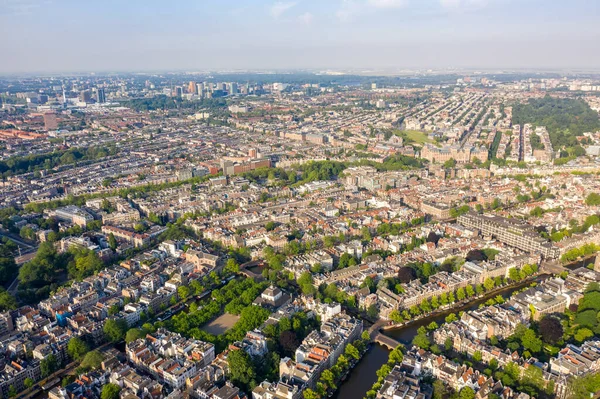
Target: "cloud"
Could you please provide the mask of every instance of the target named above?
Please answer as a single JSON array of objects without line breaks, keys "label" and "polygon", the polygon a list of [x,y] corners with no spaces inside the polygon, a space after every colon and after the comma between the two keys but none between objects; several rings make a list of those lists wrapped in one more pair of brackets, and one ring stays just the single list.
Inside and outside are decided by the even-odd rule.
[{"label": "cloud", "polygon": [[407,0],[367,0],[367,4],[373,7],[380,8],[399,8],[403,7],[407,5]]},{"label": "cloud", "polygon": [[37,9],[43,5],[47,5],[51,2],[48,0],[0,0],[0,15],[27,15],[32,13]]},{"label": "cloud", "polygon": [[371,14],[377,10],[392,9],[396,9],[401,8],[407,5],[409,0],[342,0],[341,5],[336,12],[336,17],[341,21],[346,21],[351,20],[360,15]]},{"label": "cloud", "polygon": [[340,8],[336,12],[336,17],[342,21],[346,21],[350,20],[357,15],[361,13],[363,7],[359,2],[352,0],[343,0]]},{"label": "cloud", "polygon": [[306,25],[310,25],[312,22],[314,18],[313,14],[309,12],[306,12],[298,16],[298,20],[304,24]]},{"label": "cloud", "polygon": [[284,13],[293,7],[298,3],[296,2],[276,2],[271,6],[270,11],[271,16],[276,19],[283,15]]},{"label": "cloud", "polygon": [[469,9],[482,8],[488,4],[488,0],[439,0],[442,7],[448,10],[454,10]]}]

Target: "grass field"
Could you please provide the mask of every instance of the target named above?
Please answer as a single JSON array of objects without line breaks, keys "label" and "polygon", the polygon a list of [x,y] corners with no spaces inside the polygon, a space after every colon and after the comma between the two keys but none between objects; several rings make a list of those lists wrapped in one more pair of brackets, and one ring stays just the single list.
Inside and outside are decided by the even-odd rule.
[{"label": "grass field", "polygon": [[393,132],[397,135],[417,144],[432,143],[433,141],[429,139],[426,133],[414,130],[396,130]]},{"label": "grass field", "polygon": [[225,313],[212,321],[208,324],[203,327],[202,326],[202,330],[214,335],[220,335],[224,333],[232,327],[239,320],[240,316]]}]

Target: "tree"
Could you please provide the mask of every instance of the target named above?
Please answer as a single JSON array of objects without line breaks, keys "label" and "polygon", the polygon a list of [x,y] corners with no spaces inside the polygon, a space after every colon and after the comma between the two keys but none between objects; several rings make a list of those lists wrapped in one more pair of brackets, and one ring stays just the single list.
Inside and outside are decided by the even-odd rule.
[{"label": "tree", "polygon": [[117,241],[113,233],[110,233],[108,237],[108,244],[110,248],[114,251],[117,249],[118,245]]},{"label": "tree", "polygon": [[8,395],[10,398],[15,397],[18,393],[18,392],[14,385],[10,385],[8,389]]},{"label": "tree", "polygon": [[308,388],[304,390],[303,395],[304,399],[320,399],[321,396],[316,393],[316,392],[309,388]]},{"label": "tree", "polygon": [[346,347],[344,352],[347,357],[350,358],[357,360],[360,358],[360,354],[357,348],[352,344],[348,344]]},{"label": "tree", "polygon": [[379,311],[376,305],[374,304],[373,304],[368,307],[367,312],[368,317],[375,319],[379,316]]},{"label": "tree", "polygon": [[229,352],[227,359],[230,371],[230,376],[231,380],[234,384],[239,385],[247,389],[256,376],[255,369],[249,354],[242,350],[234,350]]},{"label": "tree", "polygon": [[521,338],[521,342],[524,348],[528,350],[533,353],[539,353],[542,348],[542,343],[541,339],[537,337],[536,333],[531,329],[527,329]]},{"label": "tree", "polygon": [[482,355],[481,351],[475,351],[473,354],[473,360],[477,362],[481,362],[482,360]]},{"label": "tree", "polygon": [[478,249],[474,249],[470,251],[469,251],[467,255],[466,256],[466,260],[469,261],[476,261],[478,262],[487,260],[486,259],[486,257],[483,251]]},{"label": "tree", "polygon": [[184,285],[177,287],[177,292],[178,296],[181,300],[185,300],[189,296],[191,292],[190,288]]},{"label": "tree", "polygon": [[101,270],[104,266],[104,264],[95,251],[84,249],[76,249],[74,256],[74,262],[69,262],[68,268],[69,276],[78,280],[80,280],[91,275],[95,272]]},{"label": "tree", "polygon": [[509,271],[509,278],[514,281],[520,281],[521,279],[521,277],[518,269],[516,268],[510,268]]},{"label": "tree", "polygon": [[103,329],[105,334],[110,341],[115,343],[120,341],[124,339],[127,331],[127,324],[125,320],[121,319],[116,320],[114,319],[110,319],[105,322]]},{"label": "tree", "polygon": [[553,345],[557,344],[561,340],[563,336],[563,328],[560,320],[555,317],[551,316],[545,316],[539,323],[538,327],[542,340],[546,343]]},{"label": "tree", "polygon": [[80,367],[87,369],[99,369],[104,359],[103,355],[97,350],[92,351],[87,353],[84,357],[81,363]]},{"label": "tree", "polygon": [[495,283],[493,279],[489,278],[486,278],[483,284],[486,291],[490,291],[491,290],[495,287]]},{"label": "tree", "polygon": [[299,341],[295,332],[289,330],[281,332],[279,336],[279,343],[283,350],[285,354],[289,355],[293,355],[298,347],[300,346],[300,341]]},{"label": "tree", "polygon": [[369,290],[372,294],[373,293],[375,292],[377,287],[375,282],[371,276],[366,276],[361,287],[363,286],[369,288]]},{"label": "tree", "polygon": [[412,344],[420,348],[427,350],[430,348],[431,343],[429,338],[426,333],[420,332],[413,338]]},{"label": "tree", "polygon": [[591,329],[585,328],[580,328],[576,333],[574,336],[575,340],[581,343],[582,342],[589,338],[594,336],[594,334]]},{"label": "tree", "polygon": [[401,283],[408,283],[413,280],[417,278],[417,276],[416,272],[413,268],[404,266],[406,267],[404,267],[400,268],[398,272],[398,278]]},{"label": "tree", "polygon": [[89,350],[88,345],[78,337],[74,337],[69,340],[67,347],[67,351],[70,357],[74,360],[80,360]]},{"label": "tree", "polygon": [[119,399],[121,395],[119,395],[121,390],[120,386],[112,383],[108,383],[103,386],[101,393],[101,399]]},{"label": "tree", "polygon": [[329,389],[335,390],[336,388],[335,381],[335,377],[333,373],[330,369],[327,369],[322,372],[320,380],[323,382],[327,385]]},{"label": "tree", "polygon": [[0,311],[4,311],[13,310],[17,308],[18,306],[16,299],[7,291],[2,288],[0,288]]},{"label": "tree", "polygon": [[136,328],[132,328],[127,331],[125,338],[126,343],[130,343],[144,337],[144,332],[140,329]]},{"label": "tree", "polygon": [[600,391],[600,373],[593,373],[571,379],[567,389],[568,393],[567,397],[570,399],[589,399],[591,395]]},{"label": "tree", "polygon": [[403,360],[403,354],[401,349],[399,348],[395,348],[390,352],[389,359],[388,361],[393,363],[394,364],[400,364]]},{"label": "tree", "polygon": [[311,296],[315,294],[316,290],[313,284],[313,280],[312,276],[310,272],[305,272],[298,278],[297,282],[301,289],[303,293],[303,294]]},{"label": "tree", "polygon": [[233,258],[229,258],[227,261],[225,268],[225,271],[231,273],[238,273],[240,269],[238,262]]},{"label": "tree", "polygon": [[372,239],[369,229],[367,226],[363,226],[361,229],[361,236],[363,241],[370,242]]},{"label": "tree", "polygon": [[54,354],[50,354],[45,358],[41,361],[40,366],[41,374],[43,378],[47,377],[58,370],[60,366],[59,362],[58,360]]},{"label": "tree", "polygon": [[449,392],[446,386],[441,380],[437,379],[433,382],[433,399],[445,399],[449,397],[450,397]]},{"label": "tree", "polygon": [[499,366],[498,360],[496,358],[492,358],[491,360],[490,358],[489,365],[490,369],[493,371],[497,370]]},{"label": "tree", "polygon": [[585,201],[586,205],[591,206],[599,206],[600,204],[600,194],[598,193],[592,192],[587,196]]},{"label": "tree", "polygon": [[462,388],[459,393],[459,399],[474,399],[475,397],[475,393],[473,389],[467,386],[467,387]]},{"label": "tree", "polygon": [[29,377],[27,377],[24,381],[24,385],[26,389],[27,389],[31,388],[34,384],[35,383],[33,379]]},{"label": "tree", "polygon": [[472,285],[470,285],[470,284],[466,286],[465,291],[467,297],[471,297],[475,295],[475,291]]},{"label": "tree", "polygon": [[461,287],[457,289],[456,294],[457,299],[460,301],[464,300],[466,296],[465,291],[463,287]]},{"label": "tree", "polygon": [[456,165],[456,161],[454,158],[450,158],[450,159],[444,162],[443,167],[446,169],[450,169],[455,167]]}]

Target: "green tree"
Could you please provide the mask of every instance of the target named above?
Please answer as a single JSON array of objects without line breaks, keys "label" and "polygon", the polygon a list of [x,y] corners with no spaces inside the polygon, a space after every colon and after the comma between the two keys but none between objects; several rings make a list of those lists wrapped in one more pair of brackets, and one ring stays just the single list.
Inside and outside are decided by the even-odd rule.
[{"label": "green tree", "polygon": [[108,244],[110,248],[114,251],[117,249],[118,245],[117,241],[113,233],[110,233],[108,237]]},{"label": "green tree", "polygon": [[335,390],[336,388],[335,381],[335,377],[333,373],[330,369],[325,369],[321,375],[320,380],[326,384],[329,389]]},{"label": "green tree", "polygon": [[191,292],[190,288],[184,285],[177,287],[177,291],[178,297],[182,300],[184,300],[188,298]]},{"label": "green tree", "polygon": [[585,340],[594,336],[594,335],[593,331],[587,328],[581,328],[579,329],[578,329],[574,336],[575,340],[580,343],[585,341]]},{"label": "green tree", "polygon": [[585,201],[586,205],[591,206],[599,206],[600,204],[600,193],[592,192],[587,196]]},{"label": "green tree", "polygon": [[136,328],[132,328],[127,331],[125,338],[126,343],[130,343],[144,337],[145,336],[144,332],[140,329]]},{"label": "green tree", "polygon": [[475,295],[475,291],[472,285],[467,285],[465,289],[465,294],[466,292],[467,297],[473,297]]},{"label": "green tree", "polygon": [[493,279],[489,278],[486,278],[483,284],[486,291],[490,291],[491,290],[495,287],[495,283]]},{"label": "green tree", "polygon": [[2,288],[0,288],[0,311],[7,311],[16,309],[18,306],[16,299],[7,291]]},{"label": "green tree", "polygon": [[446,399],[450,397],[448,388],[446,386],[441,380],[437,379],[433,382],[433,394],[432,398],[435,399]]},{"label": "green tree", "polygon": [[465,387],[460,390],[458,398],[461,399],[474,399],[475,397],[475,393],[473,389],[469,387]]},{"label": "green tree", "polygon": [[304,399],[319,399],[322,397],[316,393],[316,392],[309,388],[308,388],[304,390],[303,395]]},{"label": "green tree", "polygon": [[101,393],[101,399],[119,399],[120,397],[120,392],[121,390],[120,386],[112,383],[108,383],[103,386]]},{"label": "green tree", "polygon": [[27,377],[24,381],[24,385],[26,389],[27,389],[31,388],[34,384],[35,383],[33,379],[29,377]]},{"label": "green tree", "polygon": [[256,377],[256,372],[250,356],[244,350],[235,350],[229,352],[227,359],[230,371],[230,378],[233,383],[247,389],[249,388],[251,383]]},{"label": "green tree", "polygon": [[361,357],[360,356],[358,349],[352,344],[348,344],[346,347],[344,352],[347,357],[350,358],[357,360]]},{"label": "green tree", "polygon": [[443,166],[446,170],[447,169],[455,168],[457,163],[455,159],[454,158],[450,158],[450,159],[444,162]]},{"label": "green tree", "polygon": [[118,342],[124,339],[127,331],[127,324],[125,320],[121,319],[116,320],[114,319],[108,319],[105,323],[103,330],[108,339],[112,342]]},{"label": "green tree", "polygon": [[43,378],[47,377],[58,370],[59,370],[60,366],[59,360],[58,360],[54,354],[50,354],[45,358],[41,361],[40,366],[41,374]]},{"label": "green tree", "polygon": [[78,337],[74,337],[69,340],[67,347],[67,351],[70,357],[74,360],[80,360],[89,350],[88,345]]},{"label": "green tree", "polygon": [[240,269],[239,265],[235,259],[231,258],[229,260],[228,258],[225,268],[225,270],[230,273],[238,273]]},{"label": "green tree", "polygon": [[429,338],[426,333],[420,332],[413,338],[412,344],[420,348],[427,350],[431,347],[431,342]]},{"label": "green tree", "polygon": [[531,329],[527,329],[524,334],[521,340],[523,347],[533,353],[539,353],[542,348],[542,343],[541,339],[537,337],[536,333]]},{"label": "green tree", "polygon": [[82,361],[80,366],[85,369],[99,369],[104,359],[103,355],[97,350],[94,350],[87,353],[84,357]]}]

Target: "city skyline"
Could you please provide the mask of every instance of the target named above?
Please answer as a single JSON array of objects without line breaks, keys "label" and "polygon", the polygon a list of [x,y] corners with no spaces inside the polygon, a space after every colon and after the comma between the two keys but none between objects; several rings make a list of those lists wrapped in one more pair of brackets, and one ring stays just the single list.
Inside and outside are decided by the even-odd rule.
[{"label": "city skyline", "polygon": [[182,1],[172,4],[132,1],[124,5],[115,1],[78,3],[68,0],[6,0],[0,6],[0,23],[3,35],[14,39],[1,42],[0,50],[8,60],[0,65],[0,73],[134,71],[164,70],[327,69],[385,69],[396,70],[418,68],[576,68],[595,69],[600,63],[600,56],[592,51],[600,35],[600,28],[593,22],[599,6],[587,1],[491,0],[351,0],[319,2],[312,0],[284,1]]}]

